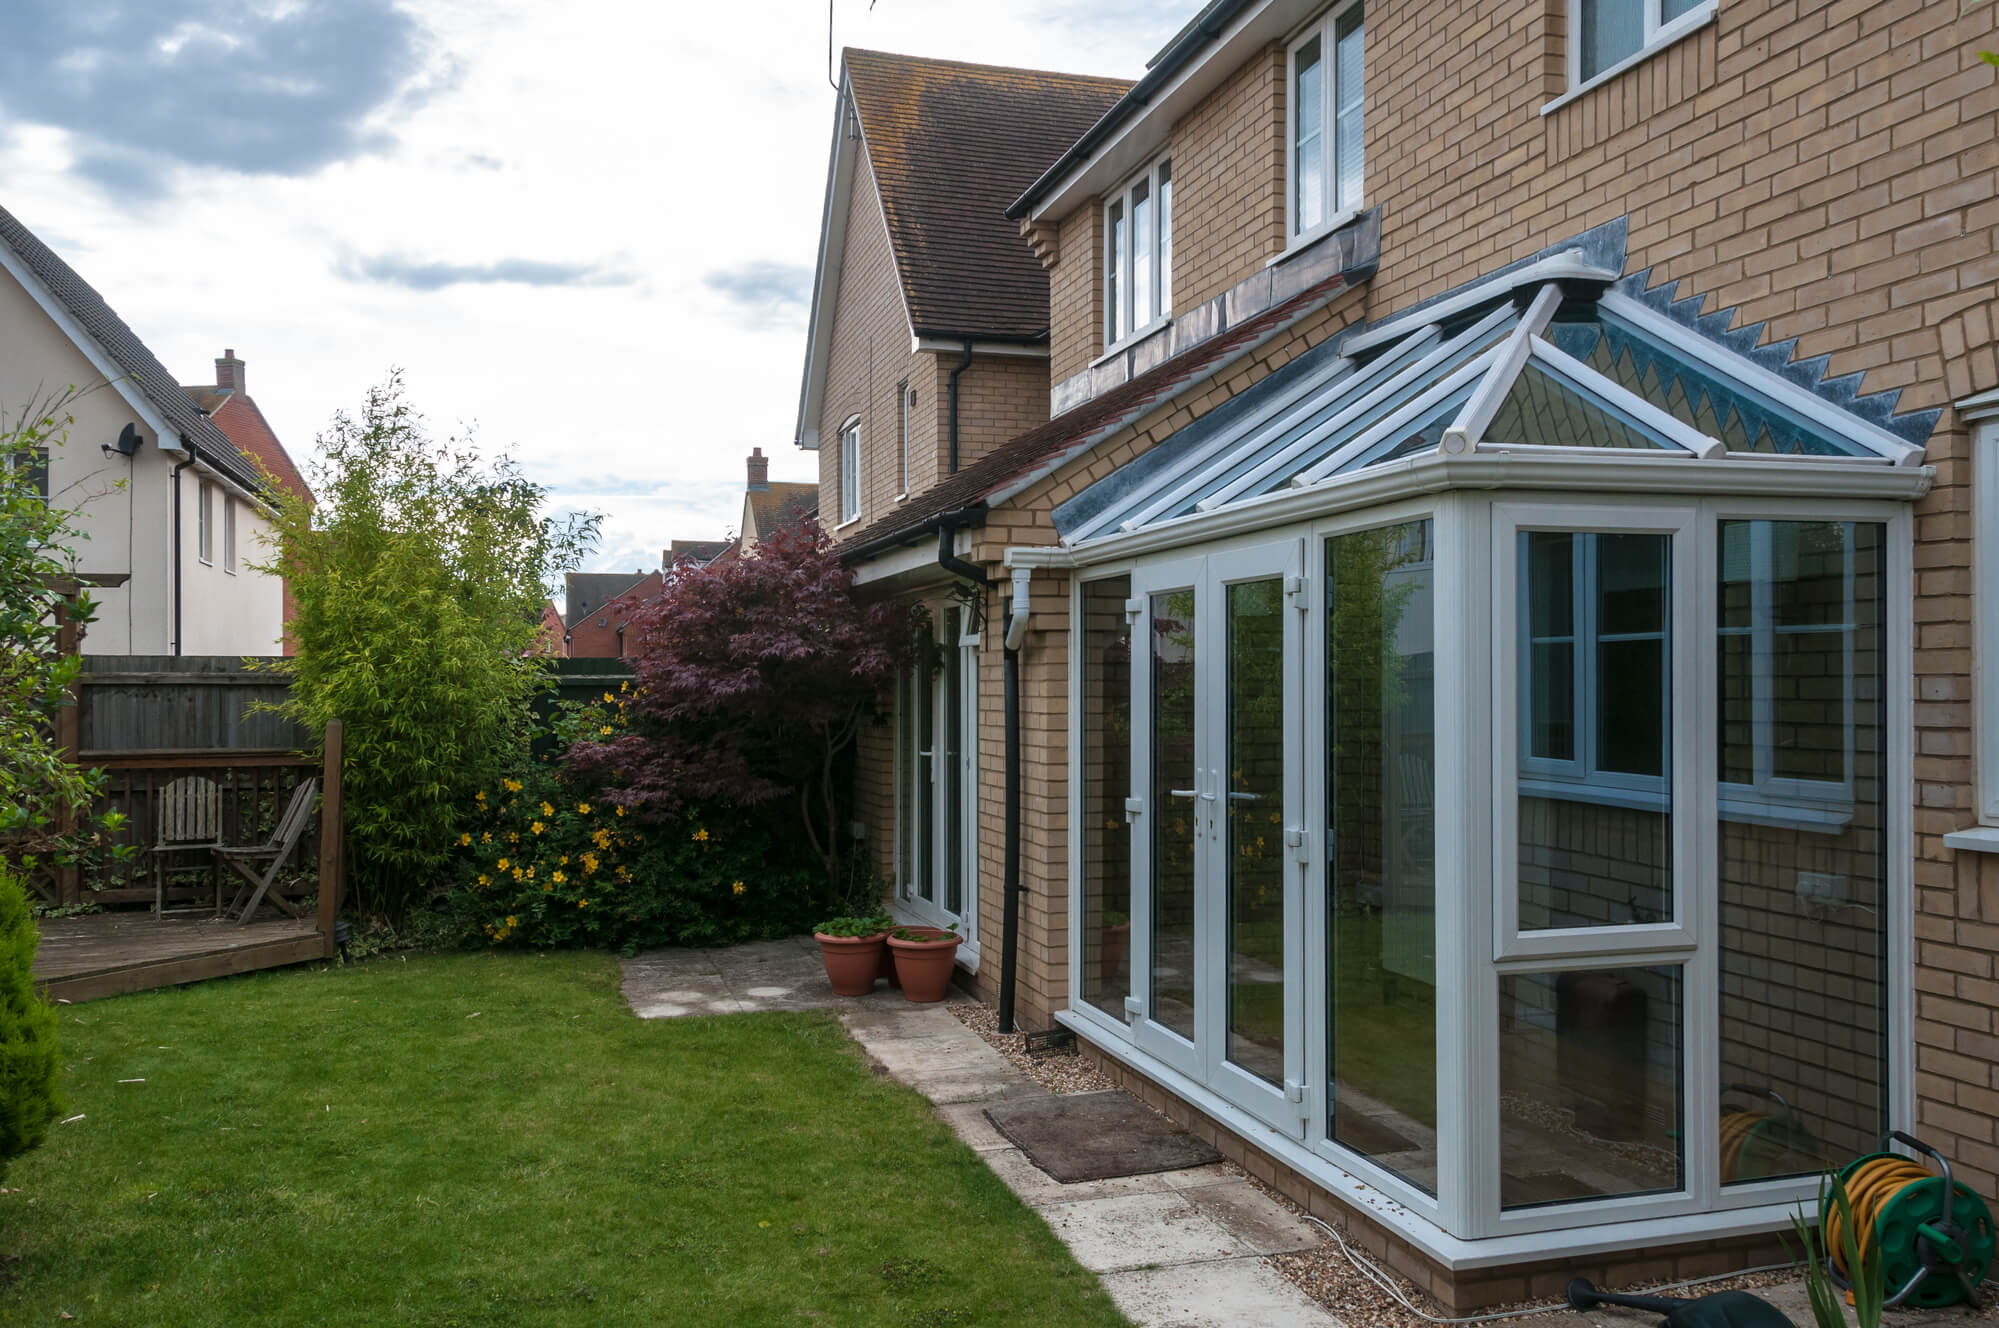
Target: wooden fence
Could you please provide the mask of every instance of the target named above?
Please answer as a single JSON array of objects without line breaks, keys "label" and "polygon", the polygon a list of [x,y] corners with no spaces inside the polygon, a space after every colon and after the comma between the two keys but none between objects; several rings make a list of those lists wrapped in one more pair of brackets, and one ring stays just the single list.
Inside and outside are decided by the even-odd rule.
[{"label": "wooden fence", "polygon": [[289,688],[283,676],[249,667],[241,656],[87,656],[79,684],[79,738],[84,764],[101,764],[94,755],[171,751],[246,752],[299,751],[312,745],[306,730],[290,720],[257,707],[283,703]]}]

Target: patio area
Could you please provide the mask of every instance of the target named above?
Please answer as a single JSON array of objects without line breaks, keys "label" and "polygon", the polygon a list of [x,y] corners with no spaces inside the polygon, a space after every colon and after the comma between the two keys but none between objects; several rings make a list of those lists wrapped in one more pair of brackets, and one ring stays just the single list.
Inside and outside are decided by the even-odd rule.
[{"label": "patio area", "polygon": [[44,919],[33,975],[53,1000],[73,1003],[327,958],[333,949],[312,919],[279,918],[240,925],[223,918],[158,916],[133,910]]}]

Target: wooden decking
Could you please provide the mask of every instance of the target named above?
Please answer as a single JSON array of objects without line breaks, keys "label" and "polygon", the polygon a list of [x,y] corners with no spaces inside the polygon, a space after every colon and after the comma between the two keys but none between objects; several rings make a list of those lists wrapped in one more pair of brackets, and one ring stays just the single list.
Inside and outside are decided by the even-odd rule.
[{"label": "wooden decking", "polygon": [[52,998],[72,1003],[325,958],[331,950],[313,920],[276,919],[242,925],[204,917],[158,919],[149,912],[132,911],[43,919],[34,976]]}]

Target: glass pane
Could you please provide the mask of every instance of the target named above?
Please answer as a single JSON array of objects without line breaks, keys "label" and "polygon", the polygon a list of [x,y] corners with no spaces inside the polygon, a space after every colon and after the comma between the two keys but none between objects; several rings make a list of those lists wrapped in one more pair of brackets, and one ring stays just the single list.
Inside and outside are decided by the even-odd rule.
[{"label": "glass pane", "polygon": [[1661,19],[1662,23],[1668,23],[1698,7],[1704,0],[1662,0],[1662,10]]},{"label": "glass pane", "polygon": [[946,836],[942,908],[955,917],[963,912],[965,839],[964,808],[964,744],[966,716],[964,702],[964,691],[966,680],[965,653],[957,644],[961,629],[961,610],[946,614],[947,634],[945,757],[945,815]]},{"label": "glass pane", "polygon": [[1324,70],[1320,39],[1315,36],[1299,47],[1294,56],[1293,93],[1293,232],[1305,233],[1325,221],[1325,194],[1323,122],[1324,114]]},{"label": "glass pane", "polygon": [[1480,441],[1536,445],[1650,450],[1681,450],[1570,388],[1561,381],[1530,362],[1519,375]]},{"label": "glass pane", "polygon": [[1152,771],[1149,803],[1153,828],[1151,923],[1151,1020],[1192,1041],[1194,1037],[1195,969],[1196,726],[1195,601],[1191,588],[1151,596]]},{"label": "glass pane", "polygon": [[1162,163],[1158,171],[1159,289],[1158,310],[1163,315],[1172,311],[1172,267],[1173,259],[1172,236],[1172,188],[1170,163]]},{"label": "glass pane", "polygon": [[1125,1018],[1124,1001],[1130,993],[1129,940],[1130,926],[1131,828],[1125,816],[1124,801],[1131,793],[1131,633],[1124,606],[1131,593],[1129,576],[1085,583],[1082,592],[1082,730],[1083,992],[1085,1001],[1118,1020]]},{"label": "glass pane", "polygon": [[[1721,1174],[1728,1184],[1818,1171],[1874,1149],[1887,1124],[1887,930],[1885,769],[1884,526],[1864,523],[1730,522],[1722,524],[1722,599],[1748,601],[1749,630],[1723,642],[1720,683],[1724,696],[1748,696],[1729,726],[1763,761],[1724,757],[1720,828]],[[1785,635],[1774,623],[1778,605],[1803,601],[1848,626]],[[1807,683],[1825,698],[1808,704],[1799,693]]]},{"label": "glass pane", "polygon": [[1644,43],[1643,0],[1580,0],[1580,78],[1586,81],[1640,50]]},{"label": "glass pane", "polygon": [[1525,752],[1536,758],[1563,762],[1575,760],[1575,666],[1574,583],[1577,537],[1564,532],[1522,532],[1521,547],[1527,616],[1527,682],[1522,691],[1527,711],[1522,726]]},{"label": "glass pane", "polygon": [[1661,777],[1665,770],[1665,748],[1669,708],[1666,628],[1667,541],[1660,536],[1607,534],[1595,537],[1597,560],[1597,769]]},{"label": "glass pane", "polygon": [[1107,223],[1106,284],[1106,344],[1113,343],[1124,336],[1122,288],[1120,282],[1124,269],[1126,240],[1122,202],[1110,204]]},{"label": "glass pane", "polygon": [[1435,1194],[1437,1177],[1435,995],[1435,787],[1432,523],[1424,521],[1327,540],[1327,807],[1329,955],[1328,1046],[1332,1138]]},{"label": "glass pane", "polygon": [[1131,190],[1131,210],[1133,263],[1130,276],[1132,311],[1131,330],[1135,331],[1148,325],[1153,320],[1152,303],[1153,282],[1156,274],[1153,262],[1153,221],[1149,187],[1142,181]]},{"label": "glass pane", "polygon": [[1337,19],[1335,39],[1336,76],[1334,120],[1337,175],[1336,211],[1347,211],[1361,205],[1363,193],[1364,31],[1362,7],[1356,4]]},{"label": "glass pane", "polygon": [[[1521,930],[1645,924],[1672,920],[1670,764],[1666,739],[1670,726],[1669,538],[1662,535],[1570,535],[1560,532],[1523,532],[1520,595],[1527,605],[1528,643],[1522,697],[1528,711],[1521,754],[1518,835],[1518,899]],[[1573,744],[1577,764],[1551,769],[1545,763],[1570,737],[1557,716],[1580,686],[1594,741]],[[1571,635],[1535,630],[1570,625],[1560,606],[1567,591],[1562,568],[1582,576],[1587,616],[1581,651]],[[1546,752],[1534,748],[1546,734]]]},{"label": "glass pane", "polygon": [[1287,872],[1284,845],[1284,629],[1282,581],[1270,579],[1227,586],[1225,596],[1227,623],[1227,696],[1226,867],[1228,910],[1228,1060],[1273,1084],[1283,1084],[1285,1064],[1284,898]]},{"label": "glass pane", "polygon": [[1684,1187],[1681,968],[1673,967],[1503,975],[1499,984],[1501,1202],[1508,1209],[1605,1197],[1675,1191]]},{"label": "glass pane", "polygon": [[912,893],[915,876],[917,845],[916,829],[919,794],[919,740],[916,709],[917,671],[909,671],[899,680],[898,745],[901,767],[899,798],[901,805],[897,828],[898,882],[905,896]]},{"label": "glass pane", "polygon": [[934,678],[926,667],[919,670],[917,683],[918,741],[918,853],[914,878],[916,896],[929,901],[933,896],[932,886],[936,857],[936,770],[934,752],[936,739],[935,692]]}]

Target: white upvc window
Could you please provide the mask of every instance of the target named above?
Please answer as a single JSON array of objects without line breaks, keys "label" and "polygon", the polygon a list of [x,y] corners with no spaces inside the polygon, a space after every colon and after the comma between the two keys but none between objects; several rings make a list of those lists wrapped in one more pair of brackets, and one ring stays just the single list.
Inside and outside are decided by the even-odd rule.
[{"label": "white upvc window", "polygon": [[201,562],[212,565],[214,558],[214,529],[213,502],[216,485],[204,480],[199,483],[197,498],[197,517],[198,557]]},{"label": "white upvc window", "polygon": [[1108,350],[1152,330],[1170,316],[1172,299],[1172,177],[1170,160],[1162,158],[1139,173],[1105,203],[1105,343]]},{"label": "white upvc window", "polygon": [[1626,64],[1681,37],[1713,16],[1716,0],[1569,0],[1569,83],[1575,89],[1613,73]]},{"label": "white upvc window", "polygon": [[225,494],[223,500],[222,546],[224,572],[233,575],[237,572],[237,548],[236,544],[237,504],[233,496]]},{"label": "white upvc window", "polygon": [[840,524],[844,525],[860,519],[861,509],[860,418],[856,415],[842,426],[840,433]]},{"label": "white upvc window", "polygon": [[1288,236],[1295,243],[1327,230],[1363,206],[1364,146],[1364,10],[1361,0],[1351,0],[1326,11],[1291,42],[1288,58]]},{"label": "white upvc window", "polygon": [[905,379],[899,387],[900,407],[900,483],[897,500],[906,498],[910,491],[910,456],[911,436],[916,397],[914,388]]},{"label": "white upvc window", "polygon": [[1984,829],[1953,835],[1953,847],[1999,852],[1999,389],[1957,402],[1957,414],[1971,428],[1973,493],[1974,647],[1973,653],[1978,822]]}]

